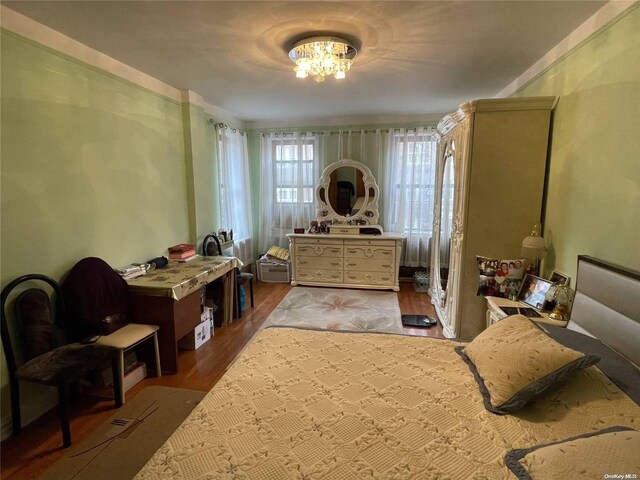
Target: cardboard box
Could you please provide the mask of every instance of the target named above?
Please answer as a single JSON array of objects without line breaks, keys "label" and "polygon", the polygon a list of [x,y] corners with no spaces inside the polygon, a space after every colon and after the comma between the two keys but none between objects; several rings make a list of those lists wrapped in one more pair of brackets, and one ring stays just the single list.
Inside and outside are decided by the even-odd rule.
[{"label": "cardboard box", "polygon": [[201,323],[190,333],[185,336],[178,341],[178,347],[184,349],[195,350],[211,339],[211,330],[210,323],[205,321]]},{"label": "cardboard box", "polygon": [[215,336],[214,335],[214,313],[216,309],[215,307],[204,306],[203,311],[201,315],[201,322],[206,323],[210,326],[211,333],[211,337]]}]

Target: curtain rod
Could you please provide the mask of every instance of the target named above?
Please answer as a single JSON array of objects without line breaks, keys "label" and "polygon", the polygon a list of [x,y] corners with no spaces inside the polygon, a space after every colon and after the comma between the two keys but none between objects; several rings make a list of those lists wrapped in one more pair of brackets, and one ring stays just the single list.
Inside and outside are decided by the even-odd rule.
[{"label": "curtain rod", "polygon": [[[304,134],[313,136],[327,134],[331,135],[340,134],[364,134],[380,132],[387,133],[391,131],[395,133],[399,133],[403,131],[417,133],[419,127],[405,129],[397,128],[392,130],[388,129],[354,130],[332,131],[319,131],[303,132],[305,131],[297,132],[269,132],[261,133],[260,135],[268,137],[272,135],[276,137],[282,135],[283,137],[289,135]],[[424,127],[428,131],[434,131],[432,127]]]},{"label": "curtain rod", "polygon": [[238,133],[242,136],[244,136],[245,132],[233,127],[228,126],[227,124],[216,122],[216,120],[212,118],[208,118],[208,124],[216,126],[219,128],[229,129],[234,133]]}]

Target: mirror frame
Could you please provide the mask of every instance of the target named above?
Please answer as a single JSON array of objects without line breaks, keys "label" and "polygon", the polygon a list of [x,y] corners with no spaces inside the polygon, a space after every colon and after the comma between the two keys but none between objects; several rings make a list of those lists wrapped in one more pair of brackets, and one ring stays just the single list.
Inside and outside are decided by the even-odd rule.
[{"label": "mirror frame", "polygon": [[[317,205],[316,218],[318,222],[326,222],[332,224],[359,224],[363,226],[377,225],[379,218],[378,201],[379,193],[379,189],[374,176],[367,166],[359,162],[352,159],[342,159],[327,166],[324,170],[316,188],[316,195]],[[362,172],[365,191],[365,197],[364,202],[358,213],[352,216],[345,216],[337,214],[331,205],[328,197],[329,187],[331,180],[331,173],[342,167],[353,167]],[[373,189],[373,197],[370,196],[371,189]],[[364,224],[358,222],[365,222]]]},{"label": "mirror frame", "polygon": [[[459,236],[460,222],[457,213],[460,177],[460,165],[457,138],[447,137],[441,137],[436,168],[436,186],[434,208],[433,232],[437,231],[438,235],[433,235],[432,247],[431,280],[429,291],[433,303],[440,318],[448,318],[453,297],[452,293],[455,274],[452,275],[455,261],[455,246]],[[443,287],[440,272],[440,257],[442,205],[442,201],[444,174],[447,160],[451,161],[454,175],[453,222],[451,230],[449,261],[449,271],[446,287]]]},{"label": "mirror frame", "polygon": [[[467,191],[469,178],[469,163],[467,157],[468,144],[467,139],[470,129],[470,119],[460,110],[454,114],[445,118],[438,127],[439,138],[438,143],[438,154],[436,168],[436,189],[434,203],[434,220],[433,231],[438,231],[438,235],[433,235],[431,258],[431,269],[429,293],[431,297],[431,301],[443,326],[443,334],[448,338],[459,336],[458,313],[460,306],[460,277],[458,273],[461,267],[462,257],[461,253],[464,241],[463,220],[467,209],[465,196],[461,193]],[[446,289],[442,288],[439,266],[440,262],[440,222],[442,203],[442,182],[447,155],[451,150],[450,143],[454,143],[453,155],[454,179],[453,220],[451,237],[448,279]]]}]

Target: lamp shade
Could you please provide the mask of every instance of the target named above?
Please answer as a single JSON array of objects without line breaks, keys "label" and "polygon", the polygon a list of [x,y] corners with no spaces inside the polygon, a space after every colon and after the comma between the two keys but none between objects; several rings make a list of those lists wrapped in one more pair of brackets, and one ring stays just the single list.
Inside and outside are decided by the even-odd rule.
[{"label": "lamp shade", "polygon": [[545,242],[543,237],[537,236],[528,236],[523,239],[522,244],[522,254],[528,258],[542,258],[546,252],[546,247]]},{"label": "lamp shade", "polygon": [[530,235],[523,239],[521,247],[523,256],[529,259],[536,260],[543,258],[547,250],[544,238],[539,235],[539,224],[536,224],[533,229]]}]

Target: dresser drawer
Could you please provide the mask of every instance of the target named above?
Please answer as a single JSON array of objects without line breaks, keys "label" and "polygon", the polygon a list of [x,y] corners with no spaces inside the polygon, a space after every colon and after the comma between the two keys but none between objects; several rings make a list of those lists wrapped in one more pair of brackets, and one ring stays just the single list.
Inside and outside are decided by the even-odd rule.
[{"label": "dresser drawer", "polygon": [[345,259],[365,259],[369,258],[382,259],[388,259],[392,261],[395,257],[395,249],[390,247],[368,246],[345,245]]},{"label": "dresser drawer", "polygon": [[296,256],[295,260],[297,271],[309,270],[310,269],[333,270],[343,271],[343,259],[340,257],[334,257],[322,256],[318,257],[314,256]]},{"label": "dresser drawer", "polygon": [[342,239],[333,239],[329,238],[325,235],[318,235],[318,238],[295,238],[295,245],[342,245],[343,242]]},{"label": "dresser drawer", "polygon": [[395,263],[393,259],[387,259],[375,258],[371,259],[355,258],[345,259],[344,268],[345,272],[351,271],[370,272],[386,272],[393,273],[394,271]]},{"label": "dresser drawer", "polygon": [[344,284],[357,284],[381,286],[394,286],[394,272],[370,272],[350,271],[346,271],[344,275]]},{"label": "dresser drawer", "polygon": [[322,243],[324,244],[308,245],[296,245],[295,250],[295,256],[305,256],[324,257],[339,258],[343,258],[343,247],[341,243],[335,244],[330,244]]},{"label": "dresser drawer", "polygon": [[296,281],[300,282],[303,281],[309,281],[325,283],[343,283],[343,275],[341,270],[333,270],[313,269],[305,270],[296,270]]},{"label": "dresser drawer", "polygon": [[345,239],[345,246],[362,246],[395,247],[396,245],[396,240],[378,240],[374,239],[370,240],[366,240],[361,238],[359,238],[352,241],[348,239]]}]

